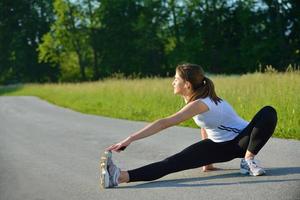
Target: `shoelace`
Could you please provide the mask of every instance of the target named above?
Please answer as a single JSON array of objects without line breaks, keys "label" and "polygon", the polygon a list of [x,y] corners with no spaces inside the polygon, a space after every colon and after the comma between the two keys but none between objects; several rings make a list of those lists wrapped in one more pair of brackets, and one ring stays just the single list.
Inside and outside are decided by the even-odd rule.
[{"label": "shoelace", "polygon": [[253,160],[249,160],[245,162],[249,163],[248,164],[250,168],[255,168],[259,167],[257,163],[257,161]]}]

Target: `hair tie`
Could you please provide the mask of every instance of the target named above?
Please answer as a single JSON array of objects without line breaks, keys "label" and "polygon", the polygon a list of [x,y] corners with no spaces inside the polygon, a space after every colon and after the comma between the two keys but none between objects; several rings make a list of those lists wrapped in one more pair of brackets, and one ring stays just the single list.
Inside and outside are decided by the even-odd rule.
[{"label": "hair tie", "polygon": [[203,80],[203,85],[207,84],[206,83],[206,77],[204,77]]}]

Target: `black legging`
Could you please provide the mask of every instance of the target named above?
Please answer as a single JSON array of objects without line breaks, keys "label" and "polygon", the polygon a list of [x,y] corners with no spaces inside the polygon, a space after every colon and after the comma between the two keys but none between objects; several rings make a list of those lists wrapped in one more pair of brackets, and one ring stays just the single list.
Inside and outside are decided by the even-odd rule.
[{"label": "black legging", "polygon": [[178,153],[161,161],[157,162],[132,170],[128,170],[130,182],[143,181],[151,181],[162,177],[168,174],[180,171],[199,167],[214,163],[230,161],[235,158],[243,158],[247,150],[256,155],[269,139],[273,133],[277,123],[277,114],[275,109],[270,106],[266,106],[257,113],[248,125],[236,138],[230,141],[217,143],[209,139],[202,140],[190,146]]}]

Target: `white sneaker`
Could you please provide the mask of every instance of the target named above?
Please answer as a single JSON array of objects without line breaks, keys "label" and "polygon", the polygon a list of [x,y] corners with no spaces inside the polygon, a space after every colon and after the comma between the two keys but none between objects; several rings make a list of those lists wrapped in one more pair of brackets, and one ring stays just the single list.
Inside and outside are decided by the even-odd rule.
[{"label": "white sneaker", "polygon": [[110,178],[110,179],[109,187],[114,187],[118,186],[118,180],[120,176],[121,171],[120,168],[117,167],[113,162],[111,158],[108,161],[108,170]]},{"label": "white sneaker", "polygon": [[109,157],[110,159],[112,155],[111,151],[105,151],[103,155],[101,156],[100,163],[100,186],[103,190],[104,189],[109,187],[110,180],[108,179],[110,179],[109,174],[107,168]]},{"label": "white sneaker", "polygon": [[241,159],[240,168],[240,172],[243,174],[248,174],[252,176],[258,176],[262,175],[266,173],[264,169],[263,168],[258,166],[256,161],[253,159],[243,159],[245,158]]},{"label": "white sneaker", "polygon": [[120,171],[122,171],[113,163],[112,158],[112,152],[110,151],[105,151],[101,158],[100,163],[100,187],[103,189],[107,188],[112,187],[118,186],[118,179],[120,175]]}]

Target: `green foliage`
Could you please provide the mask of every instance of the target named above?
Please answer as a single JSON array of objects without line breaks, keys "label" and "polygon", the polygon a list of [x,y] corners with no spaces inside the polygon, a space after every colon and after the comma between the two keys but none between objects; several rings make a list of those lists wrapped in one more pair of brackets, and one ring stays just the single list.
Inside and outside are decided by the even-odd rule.
[{"label": "green foliage", "polygon": [[266,67],[270,65],[278,71],[284,71],[289,64],[300,66],[300,2],[293,0],[263,0],[259,2],[254,0],[235,1],[221,0],[185,0],[181,1],[171,0],[80,0],[76,1],[70,0],[27,0],[0,0],[0,83],[26,82],[71,81],[98,80],[119,72],[127,76],[134,74],[145,76],[167,76],[172,73],[176,65],[183,62],[190,62],[199,64],[212,73],[238,74],[257,71],[258,66]]},{"label": "green foliage", "polygon": [[[59,64],[62,69],[62,73],[70,71],[68,70],[64,70],[65,66],[73,66],[75,65],[72,62],[76,61],[76,63],[79,67],[80,71],[81,79],[84,80],[86,79],[86,70],[88,57],[90,53],[90,47],[88,34],[86,33],[84,19],[84,15],[80,9],[80,5],[75,5],[68,1],[62,0],[55,0],[54,3],[54,11],[57,18],[55,22],[51,26],[50,32],[43,37],[43,42],[39,46],[39,50],[40,54],[39,59],[42,62],[49,62],[55,65]],[[64,58],[74,54],[78,55],[77,56],[77,60],[71,59],[67,65]],[[62,74],[62,80],[64,76],[70,76]],[[63,62],[65,65],[63,67]]]},{"label": "green foliage", "polygon": [[[125,119],[144,121],[151,121],[171,115],[180,109],[184,104],[183,100],[179,97],[174,97],[171,84],[172,79],[153,78],[151,79],[119,79],[119,76],[114,79],[106,79],[102,81],[77,84],[47,84],[41,85],[33,84],[29,84],[13,87],[0,87],[0,95],[35,95],[61,106],[66,107],[82,112],[86,113]],[[251,120],[257,111],[265,105],[271,105],[276,108],[278,115],[278,124],[275,133],[275,137],[300,139],[300,98],[299,94],[300,90],[300,74],[299,70],[289,68],[290,72],[284,73],[260,73],[248,74],[240,76],[213,76],[211,77],[215,84],[218,95],[228,101],[233,106],[237,113],[247,120]],[[181,125],[192,127],[197,127],[191,119]]]},{"label": "green foliage", "polygon": [[162,1],[142,1],[138,2],[132,1],[114,1],[109,0],[101,2],[99,9],[99,18],[101,22],[100,34],[98,42],[98,48],[102,55],[101,61],[102,72],[104,76],[117,72],[121,72],[127,75],[134,73],[141,73],[146,75],[159,73],[163,64],[164,46],[161,31],[161,26],[165,23],[166,19],[162,17],[164,11]]},{"label": "green foliage", "polygon": [[53,22],[54,18],[52,10],[52,1],[48,0],[42,0],[38,1],[30,0],[16,0],[12,1],[6,0],[1,0],[0,3],[0,76],[0,83],[30,82],[51,81],[55,81],[57,76],[57,69],[47,64],[39,64],[37,61],[38,55],[36,51],[37,47],[41,40],[41,37],[49,31],[49,25]]}]

